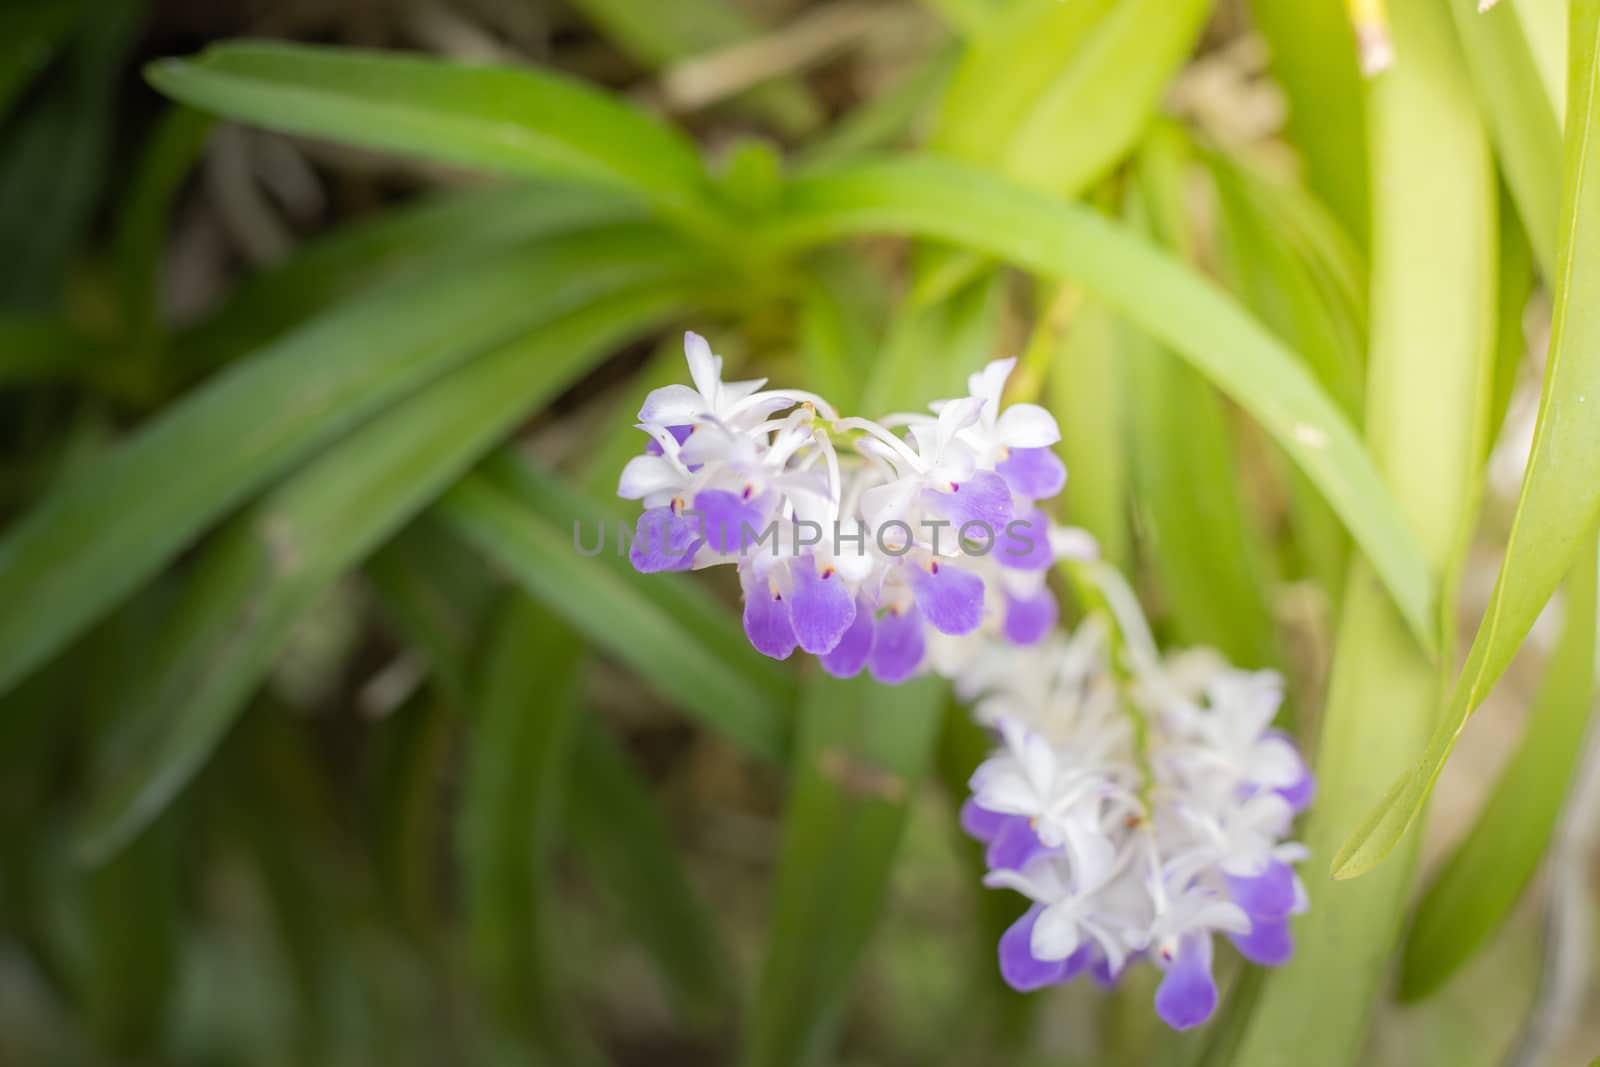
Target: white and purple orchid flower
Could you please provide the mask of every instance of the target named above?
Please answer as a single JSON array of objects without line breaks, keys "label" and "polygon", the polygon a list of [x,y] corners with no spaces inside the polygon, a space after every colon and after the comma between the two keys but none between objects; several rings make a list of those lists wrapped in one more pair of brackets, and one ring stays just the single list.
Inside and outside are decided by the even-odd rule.
[{"label": "white and purple orchid flower", "polygon": [[623,469],[618,495],[644,503],[629,556],[638,571],[651,572],[734,564],[740,573],[745,628],[753,648],[784,660],[797,649],[817,656],[826,671],[846,677],[865,669],[880,682],[898,683],[924,670],[933,635],[997,634],[1021,645],[1038,642],[1053,628],[1059,612],[1043,576],[1057,559],[1094,550],[1086,535],[1055,526],[1037,503],[1061,490],[1066,472],[1050,448],[1060,437],[1053,416],[1035,404],[1000,405],[1000,392],[1015,360],[996,361],[970,379],[971,396],[933,404],[933,414],[905,414],[880,421],[838,416],[824,399],[805,392],[763,389],[766,381],[722,382],[722,361],[692,332],[685,346],[693,386],[670,385],[651,392],[639,413],[639,428],[649,436],[645,451]]},{"label": "white and purple orchid flower", "polygon": [[[1215,935],[1224,935],[1244,959],[1262,966],[1282,965],[1292,953],[1290,919],[1308,904],[1294,867],[1308,852],[1288,835],[1312,795],[1312,778],[1289,736],[1272,726],[1283,698],[1276,674],[1235,670],[1206,649],[1161,656],[1128,586],[1096,557],[1092,538],[1053,522],[1039,504],[1062,490],[1068,473],[1052,449],[1060,434],[1054,418],[1038,405],[1000,403],[1014,360],[997,360],[969,378],[969,395],[876,421],[839,415],[820,396],[764,388],[764,381],[722,382],[722,363],[701,337],[689,333],[685,344],[693,386],[673,385],[651,392],[638,416],[648,445],[622,472],[618,494],[644,504],[629,557],[642,573],[733,564],[739,574],[745,631],[756,651],[779,660],[804,650],[836,677],[862,672],[890,685],[929,670],[945,675],[998,745],[972,776],[961,827],[985,846],[986,885],[1020,892],[1031,906],[999,941],[1000,974],[1018,991],[1038,990],[1087,974],[1106,986],[1141,960],[1161,970],[1155,1010],[1172,1027],[1185,1030],[1211,1017],[1219,997],[1212,971]],[[1110,612],[1090,615],[1068,636],[1046,575],[1062,559],[1078,560],[1096,576]]]}]

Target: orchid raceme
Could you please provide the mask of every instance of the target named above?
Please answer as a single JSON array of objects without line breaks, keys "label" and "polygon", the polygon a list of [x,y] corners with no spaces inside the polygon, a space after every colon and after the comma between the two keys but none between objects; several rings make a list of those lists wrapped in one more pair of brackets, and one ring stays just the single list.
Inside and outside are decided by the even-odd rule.
[{"label": "orchid raceme", "polygon": [[693,387],[671,385],[652,392],[639,412],[639,428],[649,435],[645,452],[626,464],[617,491],[644,504],[629,557],[641,573],[734,564],[741,578],[744,628],[757,651],[784,660],[798,648],[819,657],[824,669],[843,678],[867,669],[879,682],[901,682],[922,668],[935,635],[957,637],[996,632],[1019,644],[1034,644],[1047,634],[1057,617],[1044,577],[1055,561],[1093,551],[1084,533],[1054,525],[1038,503],[1062,490],[1066,471],[1050,447],[1060,438],[1054,417],[1034,404],[1000,405],[1000,394],[1014,360],[996,361],[970,379],[970,395],[933,404],[931,413],[905,413],[878,422],[840,415],[821,397],[797,391],[763,390],[764,381],[723,383],[721,361],[700,336],[690,333],[685,345]]},{"label": "orchid raceme", "polygon": [[[999,941],[999,971],[1011,986],[1027,993],[1086,973],[1109,985],[1140,959],[1164,971],[1155,1010],[1172,1028],[1187,1029],[1210,1018],[1219,998],[1212,972],[1215,935],[1224,935],[1252,964],[1278,966],[1293,952],[1289,917],[1306,909],[1306,893],[1293,867],[1307,852],[1288,838],[1294,818],[1311,801],[1312,779],[1290,738],[1271,727],[1283,694],[1275,673],[1238,671],[1204,649],[1162,657],[1130,591],[1082,531],[1055,525],[1039,504],[1063,489],[1067,472],[1050,447],[1060,436],[1054,417],[1034,404],[1001,404],[1013,360],[994,361],[969,378],[969,395],[877,421],[839,415],[818,396],[722,381],[722,360],[693,332],[684,344],[694,388],[674,384],[651,392],[638,417],[649,442],[622,472],[618,494],[644,503],[629,558],[642,573],[733,564],[740,573],[745,631],[757,651],[781,660],[802,648],[838,677],[868,670],[879,682],[898,683],[924,670],[944,675],[999,744],[973,775],[961,825],[986,846],[986,885],[1021,892],[1032,905]],[[1056,561],[1067,561],[1093,584],[1102,607],[1067,634],[1046,577]]]}]

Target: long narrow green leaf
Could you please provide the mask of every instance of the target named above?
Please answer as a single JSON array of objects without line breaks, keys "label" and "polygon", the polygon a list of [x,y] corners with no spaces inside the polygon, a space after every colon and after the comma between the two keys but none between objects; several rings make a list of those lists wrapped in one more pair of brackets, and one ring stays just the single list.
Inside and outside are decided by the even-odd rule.
[{"label": "long narrow green leaf", "polygon": [[1595,700],[1597,552],[1592,544],[1574,565],[1565,582],[1564,627],[1560,642],[1551,657],[1522,742],[1501,774],[1470,831],[1441,868],[1420,902],[1403,951],[1399,990],[1402,1000],[1422,999],[1440,987],[1485,944],[1504,923],[1537,870],[1573,784]]},{"label": "long narrow green leaf", "polygon": [[370,559],[364,569],[381,609],[405,640],[428,659],[428,667],[446,703],[459,712],[468,707],[467,667],[495,592],[487,569],[450,534],[425,517],[409,525]]},{"label": "long narrow green leaf", "polygon": [[[673,612],[642,591],[662,577],[625,574],[626,561],[582,554],[574,540],[574,526],[578,526],[586,551],[594,532],[585,533],[577,514],[558,524],[485,476],[476,474],[451,490],[437,507],[438,516],[503,568],[528,593],[668,697],[750,751],[770,759],[781,759],[788,746],[786,723],[787,701],[783,687],[761,685],[740,662],[758,658],[746,648],[719,654],[717,647],[728,648],[738,631],[731,612],[723,612],[718,626],[708,620],[704,631],[687,627]],[[614,523],[606,536],[608,545],[617,532]],[[716,645],[705,637],[722,634]]]},{"label": "long narrow green leaf", "polygon": [[440,193],[384,213],[371,220],[352,223],[304,246],[285,262],[241,281],[218,311],[178,337],[176,361],[184,372],[218,365],[273,338],[335,304],[380,283],[388,283],[426,272],[446,276],[517,244],[603,224],[641,221],[645,209],[612,191],[588,186],[517,182]]},{"label": "long narrow green leaf", "polygon": [[90,225],[107,169],[116,99],[115,86],[140,11],[137,0],[112,0],[95,5],[95,19],[81,19],[64,47],[62,60],[41,79],[36,100],[6,125],[6,136],[0,143],[0,247],[5,249],[7,270],[0,271],[0,306],[38,311],[56,310],[69,267]]},{"label": "long narrow green leaf", "polygon": [[1068,483],[1064,493],[1064,520],[1084,528],[1096,538],[1102,557],[1123,569],[1131,563],[1128,491],[1129,444],[1125,368],[1119,349],[1126,332],[1118,328],[1114,313],[1097,299],[1081,299],[1057,345],[1046,389],[1050,409],[1056,416],[1063,436],[1059,448],[1068,471]]},{"label": "long narrow green leaf", "polygon": [[827,1060],[841,1022],[853,976],[880,911],[907,810],[931,764],[942,701],[940,685],[929,678],[884,688],[863,677],[845,681],[818,678],[807,688],[803,703],[793,777],[771,911],[771,936],[742,1062],[748,1067],[795,1067]]},{"label": "long narrow green leaf", "polygon": [[45,68],[74,28],[87,5],[83,0],[14,0],[0,10],[0,119],[7,117],[12,105],[34,77]]},{"label": "long narrow green leaf", "polygon": [[537,69],[462,65],[406,54],[263,43],[232,43],[213,47],[194,60],[161,60],[149,68],[149,79],[160,90],[199,109],[285,131],[328,138],[511,175],[568,178],[620,188],[684,218],[703,222],[707,216],[705,178],[696,153],[685,139],[622,102],[577,81]]},{"label": "long narrow green leaf", "polygon": [[801,245],[862,233],[899,231],[958,243],[1037,272],[1078,282],[1190,363],[1257,420],[1317,484],[1368,556],[1418,639],[1431,649],[1437,640],[1433,602],[1434,573],[1348,421],[1284,345],[1206,280],[1085,208],[1064,204],[970,169],[926,159],[858,165],[794,181],[768,235],[771,240]]},{"label": "long narrow green leaf", "polygon": [[1250,13],[1271,51],[1273,72],[1288,97],[1287,135],[1305,159],[1307,184],[1336,212],[1349,235],[1362,247],[1367,246],[1369,221],[1366,114],[1357,47],[1346,5],[1342,0],[1249,0]]},{"label": "long narrow green leaf", "polygon": [[529,600],[515,597],[497,624],[475,691],[475,711],[468,739],[464,792],[456,825],[465,890],[465,912],[469,953],[498,1024],[511,1033],[523,1033],[540,1049],[565,1065],[600,1062],[576,1026],[571,1005],[563,1003],[558,973],[562,969],[553,942],[555,897],[551,865],[572,790],[574,749],[582,720],[581,691],[585,671],[581,643]]},{"label": "long narrow green leaf", "polygon": [[206,527],[274,477],[362,418],[485,347],[632,278],[659,276],[683,256],[665,233],[635,227],[556,240],[507,251],[441,277],[416,278],[372,294],[307,325],[173,405],[121,445],[58,486],[0,541],[0,690],[11,684],[154,573]]},{"label": "long narrow green leaf", "polygon": [[180,105],[170,110],[148,141],[118,221],[115,245],[118,279],[127,333],[139,341],[147,338],[159,321],[160,305],[158,283],[173,200],[203,150],[213,125],[210,118]]},{"label": "long narrow green leaf", "polygon": [[598,360],[613,344],[660,320],[685,303],[687,282],[671,280],[620,286],[609,296],[538,328],[524,338],[488,353],[364,426],[232,523],[191,577],[187,596],[169,624],[157,653],[128,700],[133,708],[164,708],[121,767],[109,774],[90,804],[79,846],[90,859],[106,856],[131,839],[187,783],[227,729],[300,615],[340,577],[447,486],[521,419]]},{"label": "long narrow green leaf", "polygon": [[1463,4],[1450,4],[1477,97],[1495,144],[1498,159],[1532,245],[1542,275],[1549,280],[1557,277],[1557,241],[1560,230],[1562,134],[1555,103],[1546,88],[1514,4],[1506,3],[1483,13]]},{"label": "long narrow green leaf", "polygon": [[584,861],[596,870],[597,878],[621,903],[632,933],[653,958],[666,981],[667,992],[681,1016],[690,1026],[705,1029],[727,1026],[737,996],[731,959],[704,900],[697,894],[684,865],[674,852],[670,830],[638,770],[604,725],[590,716],[580,726],[574,761],[570,822],[574,842]]},{"label": "long narrow green leaf", "polygon": [[[1445,575],[1435,627],[1447,635],[1455,603],[1453,565],[1473,524],[1494,350],[1496,187],[1488,138],[1477,113],[1443,0],[1391,6],[1396,64],[1371,85],[1369,103],[1373,201],[1371,334],[1366,426],[1373,453],[1431,566]],[[1354,560],[1349,570],[1316,757],[1317,792],[1302,836],[1311,851],[1306,877],[1311,908],[1294,922],[1295,954],[1289,963],[1270,972],[1232,1062],[1239,1067],[1275,1067],[1288,1062],[1316,1067],[1343,1067],[1360,1062],[1374,1002],[1391,962],[1411,888],[1414,848],[1376,878],[1354,883],[1331,881],[1324,872],[1341,836],[1427,735],[1439,707],[1443,670],[1406,631],[1403,619],[1382,596],[1367,560]]]},{"label": "long narrow green leaf", "polygon": [[[1023,0],[994,32],[977,40],[951,80],[933,148],[1070,200],[1078,197],[1132,150],[1159,107],[1171,78],[1192,50],[1211,10],[1212,0]],[[935,257],[923,266],[914,294],[927,303],[944,297],[978,270],[978,259],[969,254]]]},{"label": "long narrow green leaf", "polygon": [[972,47],[952,79],[934,147],[965,159],[990,165],[1028,184],[1072,198],[1131,149],[1160,101],[1168,81],[1191,50],[1210,10],[1210,0],[1042,0],[1026,0]]},{"label": "long narrow green leaf", "polygon": [[1549,356],[1532,450],[1501,569],[1488,608],[1444,712],[1416,767],[1402,776],[1347,841],[1334,862],[1337,877],[1353,877],[1371,870],[1391,851],[1414,822],[1468,718],[1503,673],[1545,603],[1600,521],[1600,422],[1595,405],[1600,402],[1600,306],[1592,297],[1600,288],[1600,158],[1600,4],[1600,0],[1574,0],[1571,28],[1570,88],[1559,270]]},{"label": "long narrow green leaf", "polygon": [[[1227,412],[1218,393],[1195,370],[1137,333],[1121,345],[1127,372],[1131,432],[1138,446],[1130,452],[1148,554],[1158,574],[1177,642],[1215,647],[1240,666],[1255,669],[1277,665],[1280,657],[1267,591],[1266,546],[1247,510]],[[1181,140],[1169,129],[1159,129],[1146,141],[1137,158],[1138,194],[1131,213],[1185,259],[1194,256],[1193,242],[1184,231],[1183,170],[1187,162]]]}]

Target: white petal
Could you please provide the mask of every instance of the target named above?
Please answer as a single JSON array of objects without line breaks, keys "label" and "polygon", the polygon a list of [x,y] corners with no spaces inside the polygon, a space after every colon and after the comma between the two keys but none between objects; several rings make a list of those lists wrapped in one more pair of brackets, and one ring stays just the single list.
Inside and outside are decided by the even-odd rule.
[{"label": "white petal", "polygon": [[673,384],[656,389],[648,394],[638,414],[639,421],[662,426],[674,426],[690,424],[699,415],[706,411],[705,400],[694,390],[680,384]]},{"label": "white petal", "polygon": [[990,362],[980,371],[969,376],[968,383],[970,395],[988,403],[992,403],[997,412],[1005,383],[1017,362],[1014,357]]},{"label": "white petal", "polygon": [[622,472],[619,480],[618,495],[625,499],[638,499],[654,493],[668,491],[676,488],[682,484],[682,475],[665,457],[650,455],[639,455],[630,460]]},{"label": "white petal", "polygon": [[[731,407],[759,391],[767,381],[766,377],[751,380],[723,383],[720,399],[720,404],[725,407]],[[778,406],[789,406],[791,402],[786,398],[778,397],[781,402]]]},{"label": "white petal", "polygon": [[1047,906],[1039,915],[1031,932],[1030,949],[1035,957],[1041,960],[1061,960],[1071,956],[1082,941],[1076,900],[1069,900]]},{"label": "white petal", "polygon": [[1008,447],[1031,448],[1048,446],[1060,441],[1060,431],[1055,418],[1044,408],[1032,403],[1017,403],[1009,406],[1000,414],[995,426],[995,439]]},{"label": "white petal", "polygon": [[[875,529],[892,520],[908,521],[912,502],[921,486],[917,479],[899,479],[888,484],[874,487],[862,493],[860,503],[861,511],[871,529],[868,536],[874,536]],[[905,533],[897,528],[886,536],[892,537]]]},{"label": "white petal", "polygon": [[937,430],[941,445],[952,439],[959,431],[976,423],[981,416],[983,401],[981,397],[968,397],[950,401],[938,411]]},{"label": "white petal", "polygon": [[700,335],[691,331],[685,334],[685,351],[692,382],[708,403],[716,403],[721,387],[721,358],[714,355],[706,339]]},{"label": "white petal", "polygon": [[1301,758],[1292,744],[1282,737],[1269,736],[1256,743],[1250,751],[1248,777],[1251,782],[1269,788],[1289,788],[1299,783],[1306,774]]}]

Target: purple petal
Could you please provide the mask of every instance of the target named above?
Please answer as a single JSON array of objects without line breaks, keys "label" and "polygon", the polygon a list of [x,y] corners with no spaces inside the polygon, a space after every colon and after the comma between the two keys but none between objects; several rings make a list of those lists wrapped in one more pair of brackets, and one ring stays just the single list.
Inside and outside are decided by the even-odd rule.
[{"label": "purple petal", "polygon": [[913,565],[909,567],[915,600],[929,624],[942,633],[957,635],[969,633],[978,627],[982,620],[984,584],[979,575],[934,559],[927,567]]},{"label": "purple petal", "polygon": [[995,470],[1016,494],[1035,500],[1047,499],[1059,493],[1065,485],[1067,472],[1064,464],[1050,447],[1012,448],[1006,458],[996,465]]},{"label": "purple petal", "polygon": [[925,651],[925,638],[921,613],[915,605],[906,610],[891,608],[877,620],[868,665],[871,675],[880,682],[894,684],[909,678],[922,662]]},{"label": "purple petal", "polygon": [[832,650],[851,627],[856,615],[855,601],[836,572],[830,566],[819,572],[812,558],[802,557],[792,562],[791,571],[794,581],[794,588],[790,605],[791,620],[799,646],[809,653],[824,654]]},{"label": "purple petal", "polygon": [[[1314,777],[1309,770],[1305,768],[1302,760],[1303,775],[1300,780],[1293,785],[1275,790],[1290,804],[1294,813],[1298,814],[1306,810],[1314,799],[1315,791]],[[1284,730],[1272,729],[1266,732],[1270,735],[1279,737],[1293,745],[1293,740]]]},{"label": "purple petal", "polygon": [[690,517],[674,513],[670,506],[647,509],[639,516],[629,554],[630,561],[636,570],[642,573],[689,569],[695,552],[702,543],[696,522]]},{"label": "purple petal", "polygon": [[1261,966],[1280,966],[1292,957],[1293,948],[1288,915],[1275,918],[1253,917],[1250,933],[1242,935],[1230,934],[1229,938],[1244,958]]},{"label": "purple petal", "polygon": [[[753,539],[761,534],[766,521],[765,514],[756,501],[744,495],[722,490],[705,490],[695,495],[694,508],[703,524],[705,540],[717,553],[741,553],[748,537]],[[752,532],[745,534],[746,526]]]},{"label": "purple petal", "polygon": [[1295,879],[1292,868],[1288,864],[1273,859],[1262,874],[1254,877],[1226,877],[1230,898],[1254,920],[1282,918],[1290,913],[1296,901]]},{"label": "purple petal", "polygon": [[1219,993],[1211,973],[1211,944],[1209,934],[1187,935],[1181,942],[1177,957],[1169,966],[1154,998],[1157,1014],[1175,1030],[1185,1030],[1205,1022],[1215,1010]]},{"label": "purple petal", "polygon": [[755,578],[746,585],[743,619],[745,630],[753,646],[765,655],[777,659],[785,659],[794,651],[797,642],[791,622],[788,603],[772,583],[762,578]]},{"label": "purple petal", "polygon": [[1020,869],[1031,857],[1044,848],[1027,817],[1023,816],[1010,816],[986,849],[985,863],[990,870],[1009,869]]},{"label": "purple petal", "polygon": [[997,540],[994,557],[1002,566],[1022,570],[1042,570],[1050,567],[1055,558],[1049,542],[1049,521],[1044,512],[1036,508],[1031,512],[1008,522]]},{"label": "purple petal", "polygon": [[1004,636],[1017,645],[1031,645],[1043,639],[1054,627],[1058,619],[1059,609],[1056,598],[1048,588],[1041,588],[1036,594],[1026,597],[1016,597],[1008,592],[1005,596],[1006,607],[1003,625]]},{"label": "purple petal", "polygon": [[922,497],[924,503],[941,513],[958,528],[970,522],[982,523],[997,531],[1013,517],[1011,492],[1004,479],[991,471],[977,471],[965,482],[953,484],[949,491],[924,490]]},{"label": "purple petal", "polygon": [[959,819],[962,830],[971,837],[981,842],[987,843],[997,836],[1006,823],[1016,816],[991,811],[978,805],[974,798],[968,797],[962,804],[959,815]]},{"label": "purple petal", "polygon": [[847,678],[857,675],[866,663],[873,646],[875,624],[873,607],[864,598],[858,598],[855,604],[853,621],[830,651],[819,658],[823,669],[835,677]]},{"label": "purple petal", "polygon": [[1026,913],[1008,928],[1000,938],[998,949],[1000,972],[1005,982],[1018,992],[1032,992],[1064,981],[1072,975],[1069,968],[1071,959],[1048,961],[1039,960],[1032,953],[1030,945],[1033,927],[1043,909],[1042,905],[1034,904]]},{"label": "purple petal", "polygon": [[[673,438],[681,445],[687,440],[693,429],[693,425],[674,425],[666,428]],[[656,455],[662,455],[664,451],[661,445],[655,438],[651,437],[645,448],[647,454]],[[691,471],[697,469],[697,467],[690,467]]]}]

